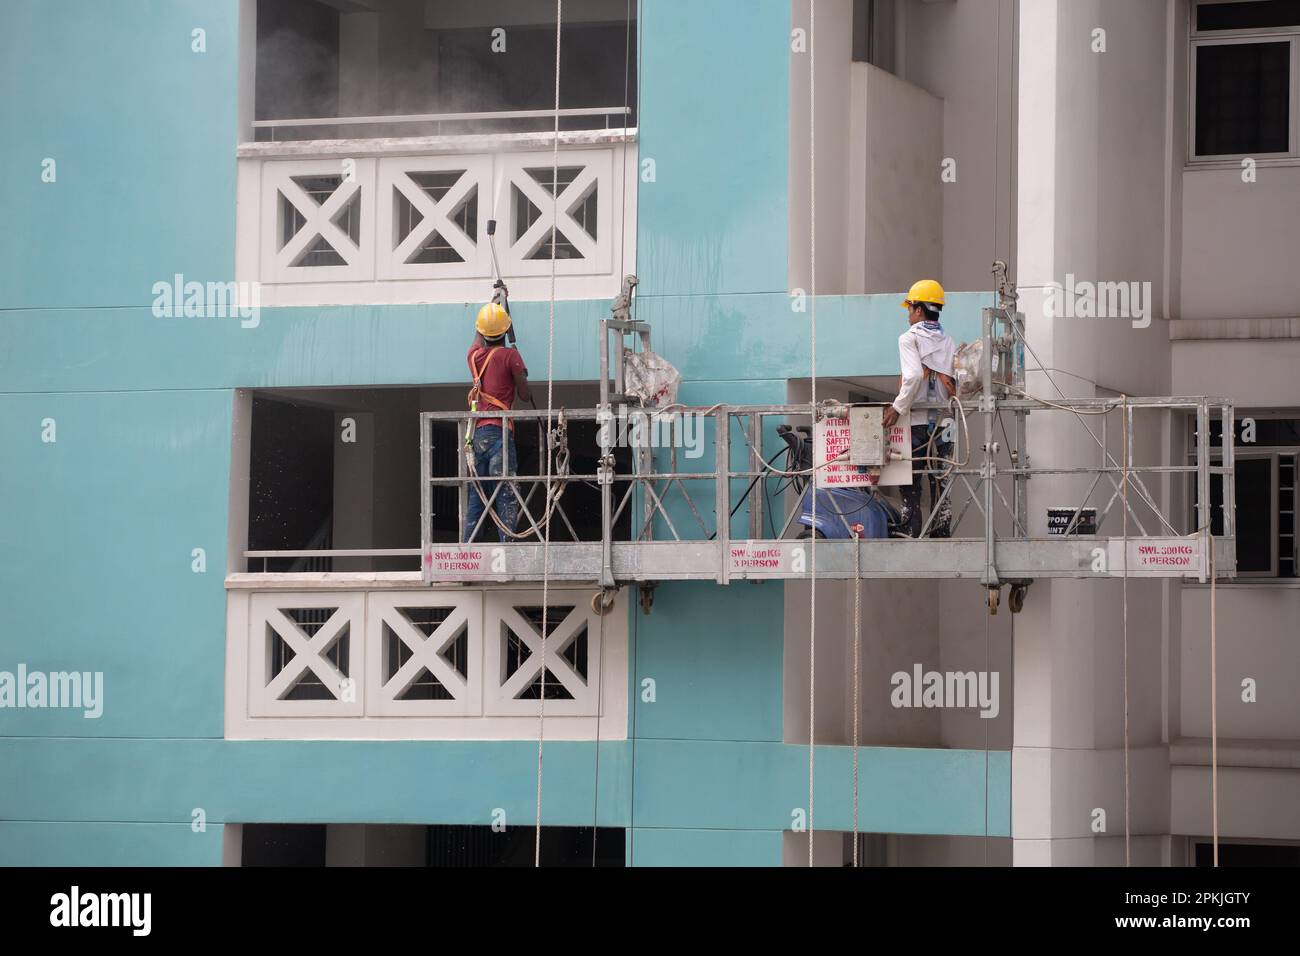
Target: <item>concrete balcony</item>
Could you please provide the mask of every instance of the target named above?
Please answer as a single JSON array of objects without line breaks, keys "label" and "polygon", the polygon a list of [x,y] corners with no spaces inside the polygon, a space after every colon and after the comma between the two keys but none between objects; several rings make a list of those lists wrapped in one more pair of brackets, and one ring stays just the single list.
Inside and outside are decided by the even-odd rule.
[{"label": "concrete balcony", "polygon": [[281,580],[272,588],[248,575],[233,575],[227,580],[226,733],[227,739],[355,739],[508,740],[535,737],[543,692],[548,740],[623,740],[627,736],[628,600],[619,596],[602,617],[592,606],[593,589],[552,589],[547,597],[545,668],[542,645],[542,593],[540,589],[419,589],[417,574],[370,575],[370,583],[327,589]]}]

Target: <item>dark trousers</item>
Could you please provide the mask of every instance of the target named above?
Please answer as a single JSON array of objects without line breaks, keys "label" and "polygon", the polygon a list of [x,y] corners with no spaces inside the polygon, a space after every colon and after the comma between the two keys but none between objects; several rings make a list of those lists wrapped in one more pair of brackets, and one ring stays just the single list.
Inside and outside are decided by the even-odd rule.
[{"label": "dark trousers", "polygon": [[[928,480],[932,510],[948,488],[949,480],[941,477],[941,473],[949,467],[943,460],[920,460],[927,456],[931,459],[952,459],[954,447],[952,443],[944,443],[939,440],[941,433],[936,425],[912,425],[913,479],[910,486],[905,485],[900,489],[902,501],[901,516],[903,530],[913,538],[919,537],[923,526],[921,502],[923,486]],[[951,537],[952,508],[950,498],[945,498],[931,523],[929,536],[935,538]],[[936,440],[930,444],[931,434]],[[933,472],[926,476],[925,471]]]}]

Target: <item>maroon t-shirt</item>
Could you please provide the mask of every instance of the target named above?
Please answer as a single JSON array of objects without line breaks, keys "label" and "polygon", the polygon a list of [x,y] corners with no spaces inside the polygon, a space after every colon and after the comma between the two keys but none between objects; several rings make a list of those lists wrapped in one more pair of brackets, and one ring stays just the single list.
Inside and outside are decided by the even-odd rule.
[{"label": "maroon t-shirt", "polygon": [[[493,349],[472,346],[466,356],[471,369],[487,367],[482,376],[481,391],[483,395],[491,395],[509,409],[513,407],[515,396],[514,376],[516,371],[521,371],[526,375],[527,371],[522,357],[517,349],[500,346]],[[502,418],[490,419],[480,419],[476,427],[491,425],[502,426]],[[480,397],[479,411],[488,411],[499,407]],[[486,358],[490,352],[503,353]]]}]

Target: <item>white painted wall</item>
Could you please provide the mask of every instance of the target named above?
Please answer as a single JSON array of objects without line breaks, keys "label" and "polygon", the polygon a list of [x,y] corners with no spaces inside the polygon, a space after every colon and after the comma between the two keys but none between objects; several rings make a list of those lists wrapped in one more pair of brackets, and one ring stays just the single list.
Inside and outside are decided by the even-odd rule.
[{"label": "white painted wall", "polygon": [[[1300,741],[1300,635],[1295,624],[1300,618],[1300,588],[1263,584],[1240,584],[1219,587],[1216,595],[1217,613],[1218,733],[1221,739],[1237,738]],[[1209,588],[1205,586],[1184,586],[1181,597],[1183,611],[1181,680],[1179,685],[1182,735],[1191,738],[1210,737],[1210,681]],[[1252,678],[1257,686],[1257,700],[1253,703],[1242,702],[1243,679]]]},{"label": "white painted wall", "polygon": [[1189,168],[1183,175],[1182,229],[1181,318],[1202,319],[1300,316],[1300,269],[1296,268],[1300,237],[1300,163],[1291,160],[1291,165],[1271,164],[1258,167],[1256,183],[1243,183],[1241,167],[1211,169]]},{"label": "white painted wall", "polygon": [[950,290],[982,290],[991,288],[991,264],[995,258],[1015,260],[1014,236],[1015,38],[1015,0],[930,0],[906,0],[902,6],[901,27],[904,36],[903,79],[943,100],[943,143],[941,155],[931,161],[934,180],[938,184],[941,158],[956,159],[957,181],[940,185],[943,205],[943,258],[941,282]]},{"label": "white painted wall", "polygon": [[[1167,84],[1167,9],[1160,3],[1136,4],[1105,0],[1021,0],[1019,26],[1020,84],[1017,235],[1023,303],[1031,344],[1061,390],[1070,395],[1167,393],[1170,348],[1160,320],[1143,329],[1126,320],[1048,318],[1041,308],[1053,282],[1063,282],[1067,273],[1089,280],[1150,282],[1157,301],[1164,302],[1164,190],[1168,174],[1168,134],[1163,119]],[[1122,863],[1122,846],[1106,839],[1125,833],[1125,675],[1128,679],[1129,824],[1134,862],[1160,863],[1167,850],[1169,773],[1165,734],[1165,583],[1129,582],[1127,668],[1122,639],[1120,585],[1115,581],[1060,580],[1037,583],[1015,626],[1015,716],[1013,762],[1013,833],[1017,864]],[[1029,443],[1034,466],[1095,465],[1101,452],[1083,429],[1053,414],[1029,416]],[[1040,530],[1045,507],[1079,496],[1079,480],[1043,478],[1030,483],[1031,528]],[[1168,456],[1168,434],[1154,423],[1145,423],[1142,459],[1157,462]],[[1044,371],[1029,375],[1029,392],[1046,397],[1056,394]],[[1107,53],[1091,52],[1092,30],[1100,25],[1107,30]],[[1105,811],[1105,834],[1093,830],[1097,809]]]},{"label": "white painted wall", "polygon": [[[848,139],[852,49],[852,0],[817,0],[815,32],[817,77],[815,82],[817,153],[816,160],[817,294],[843,294],[847,289],[845,274],[847,260],[846,241],[849,217],[861,214],[845,201],[850,192]],[[810,226],[811,214],[810,85],[812,54],[792,52],[790,63],[789,286],[811,291]],[[810,32],[810,0],[792,0],[792,28]]]},{"label": "white painted wall", "polygon": [[852,63],[850,72],[851,90],[847,219],[848,237],[844,291],[851,294],[905,291],[919,277],[942,275],[944,198],[935,167],[935,157],[942,155],[944,104],[939,98],[868,63]]},{"label": "white painted wall", "polygon": [[1300,405],[1300,378],[1296,375],[1300,365],[1300,338],[1269,340],[1176,341],[1172,347],[1172,386],[1177,394],[1221,396],[1231,400],[1237,409],[1292,408]]},{"label": "white painted wall", "polygon": [[[1014,0],[990,3],[900,1],[897,24],[902,62],[896,76],[852,60],[852,0],[819,0],[817,7],[816,119],[817,137],[817,291],[824,294],[904,291],[917,277],[934,276],[952,290],[988,289],[992,260],[1014,258],[1013,144],[1016,133],[1012,83],[1014,75]],[[810,288],[809,55],[791,53],[789,198],[790,288]],[[808,0],[792,0],[792,27],[808,29]],[[957,160],[957,181],[941,183],[941,164],[946,156]]]}]

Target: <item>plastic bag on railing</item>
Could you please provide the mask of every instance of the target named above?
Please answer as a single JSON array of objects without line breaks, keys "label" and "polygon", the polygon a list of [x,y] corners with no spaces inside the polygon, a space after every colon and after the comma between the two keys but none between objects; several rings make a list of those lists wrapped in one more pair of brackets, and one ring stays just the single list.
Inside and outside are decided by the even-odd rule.
[{"label": "plastic bag on railing", "polygon": [[626,394],[639,400],[646,407],[663,407],[675,404],[681,379],[680,373],[662,357],[651,351],[636,352],[624,350],[624,374]]},{"label": "plastic bag on railing", "polygon": [[983,341],[964,343],[957,348],[953,366],[957,385],[958,395],[963,398],[978,394],[982,388],[982,376],[981,365],[983,350]]},{"label": "plastic bag on railing", "polygon": [[[982,391],[984,354],[982,339],[968,343],[964,343],[957,348],[954,360],[954,373],[957,383],[958,395],[963,398],[977,395]],[[1008,369],[1002,366],[1011,364],[1005,360],[1005,353],[994,348],[992,358],[991,379],[994,383],[1009,384]]]}]

